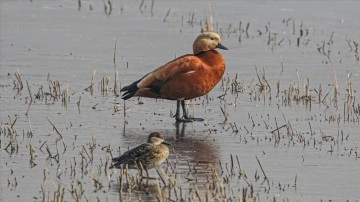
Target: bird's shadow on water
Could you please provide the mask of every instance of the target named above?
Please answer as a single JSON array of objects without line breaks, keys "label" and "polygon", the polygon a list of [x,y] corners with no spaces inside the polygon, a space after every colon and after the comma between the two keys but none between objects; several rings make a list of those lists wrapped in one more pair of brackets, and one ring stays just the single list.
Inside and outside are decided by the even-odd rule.
[{"label": "bird's shadow on water", "polygon": [[[199,132],[194,128],[196,124],[188,123],[175,123],[175,128],[172,130],[167,130],[163,132],[166,133],[166,141],[171,142],[171,152],[166,163],[161,166],[168,178],[180,175],[183,177],[182,181],[193,183],[194,182],[198,183],[205,182],[211,174],[215,171],[219,172],[217,164],[219,163],[219,149],[216,144],[216,143],[208,132]],[[151,180],[139,186],[133,187],[133,194],[139,194],[144,199],[151,200],[153,199],[151,195],[156,195],[159,190],[157,180]],[[127,185],[122,185],[123,188],[122,193],[126,195],[128,187]],[[119,184],[116,184],[113,188],[113,192],[119,192]],[[155,171],[152,171],[152,177],[158,178]],[[186,128],[191,125],[190,131]],[[127,196],[119,196],[123,198]]]}]

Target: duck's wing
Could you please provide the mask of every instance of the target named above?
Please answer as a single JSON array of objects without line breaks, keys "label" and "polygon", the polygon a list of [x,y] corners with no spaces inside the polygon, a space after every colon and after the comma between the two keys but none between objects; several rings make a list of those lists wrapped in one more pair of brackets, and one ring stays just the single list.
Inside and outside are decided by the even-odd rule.
[{"label": "duck's wing", "polygon": [[121,166],[119,165],[126,164],[134,164],[134,162],[140,162],[144,157],[147,153],[151,153],[151,148],[152,145],[148,143],[144,143],[132,149],[125,152],[121,155],[112,159],[112,166],[110,167],[115,167],[117,168]]},{"label": "duck's wing", "polygon": [[[136,81],[130,85],[125,87],[120,90],[125,92],[121,97],[126,100],[135,95],[139,96],[156,98],[161,97],[159,93],[161,88],[165,83],[179,75],[196,72],[198,70],[203,67],[201,59],[191,54],[189,54],[173,60],[163,65],[151,72],[147,74],[142,78]],[[141,91],[137,93],[138,89],[146,89]]]},{"label": "duck's wing", "polygon": [[163,83],[179,75],[184,74],[198,70],[202,65],[202,61],[197,57],[193,55],[189,54],[173,60],[158,68],[141,79],[141,81],[137,84],[138,88],[147,88],[155,85],[156,86],[161,86],[161,83]]}]

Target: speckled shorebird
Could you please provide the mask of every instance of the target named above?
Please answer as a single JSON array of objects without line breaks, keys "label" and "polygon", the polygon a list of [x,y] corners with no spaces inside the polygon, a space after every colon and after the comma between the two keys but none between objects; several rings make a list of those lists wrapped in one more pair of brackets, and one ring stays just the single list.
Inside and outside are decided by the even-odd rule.
[{"label": "speckled shorebird", "polygon": [[148,137],[147,142],[139,145],[131,150],[127,151],[118,157],[112,159],[112,164],[110,168],[125,168],[126,163],[129,169],[141,169],[140,162],[142,166],[147,172],[147,170],[161,165],[163,161],[165,161],[169,155],[169,150],[168,146],[171,143],[165,142],[162,134],[158,132],[152,132]]},{"label": "speckled shorebird", "polygon": [[[219,35],[214,32],[204,32],[197,37],[193,44],[193,54],[186,54],[161,66],[129,85],[122,88],[121,91],[124,92],[122,99],[126,100],[134,96],[153,98],[159,98],[171,100],[177,100],[177,105],[175,117],[177,122],[181,122],[202,121],[202,118],[194,118],[189,116],[185,108],[185,100],[188,100],[202,96],[210,92],[221,79],[225,70],[225,62],[221,54],[215,50],[216,48],[227,50],[227,48],[220,43],[221,40]],[[182,106],[183,116],[180,116],[180,108]]]}]

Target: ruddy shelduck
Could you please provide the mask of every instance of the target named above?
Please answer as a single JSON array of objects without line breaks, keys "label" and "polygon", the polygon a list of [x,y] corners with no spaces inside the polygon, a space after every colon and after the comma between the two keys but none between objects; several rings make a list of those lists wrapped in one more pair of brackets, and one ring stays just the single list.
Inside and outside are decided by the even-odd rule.
[{"label": "ruddy shelduck", "polygon": [[168,145],[172,145],[165,141],[163,135],[158,132],[152,132],[148,137],[147,143],[143,143],[132,149],[127,151],[118,157],[112,159],[112,164],[110,168],[116,168],[120,169],[128,167],[130,169],[144,169],[147,171],[149,169],[160,166],[169,156],[169,150]]},{"label": "ruddy shelduck", "polygon": [[[171,100],[177,100],[177,107],[175,116],[174,116],[177,122],[182,122],[201,121],[204,119],[190,117],[187,112],[185,106],[185,100],[188,100],[202,96],[210,92],[221,79],[225,70],[225,62],[221,54],[215,50],[217,48],[227,50],[229,50],[219,42],[221,41],[219,34],[213,32],[204,32],[197,37],[193,44],[193,54],[186,54],[163,65],[131,84],[122,88],[121,91],[125,93],[121,97],[126,100],[134,96],[153,98],[159,98]],[[182,118],[180,115],[180,106],[182,107],[183,113]]]}]

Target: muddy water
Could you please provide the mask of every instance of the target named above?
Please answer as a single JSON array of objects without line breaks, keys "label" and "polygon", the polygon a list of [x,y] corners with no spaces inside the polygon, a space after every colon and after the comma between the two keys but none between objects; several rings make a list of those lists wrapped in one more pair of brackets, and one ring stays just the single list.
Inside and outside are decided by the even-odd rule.
[{"label": "muddy water", "polygon": [[[175,2],[155,1],[152,16],[150,11],[151,2],[145,1],[143,6],[139,9],[140,2],[112,2],[113,10],[105,13],[102,1],[82,1],[80,12],[76,1],[1,1],[0,26],[0,66],[1,180],[0,191],[1,201],[35,201],[50,200],[58,188],[64,189],[64,200],[75,200],[70,190],[85,190],[81,199],[98,200],[156,200],[157,185],[149,187],[146,192],[134,189],[132,194],[118,191],[118,171],[108,178],[104,173],[104,164],[110,157],[107,147],[116,155],[144,141],[150,131],[162,131],[174,146],[174,152],[169,159],[169,164],[175,164],[173,173],[186,198],[189,190],[197,188],[202,199],[209,174],[215,169],[223,180],[231,168],[231,155],[233,159],[235,173],[243,172],[246,176],[224,182],[228,198],[238,199],[247,183],[252,184],[261,201],[286,199],[304,201],[330,200],[335,201],[355,200],[360,198],[359,154],[359,102],[348,94],[350,88],[357,99],[360,86],[360,68],[355,44],[360,42],[359,2],[353,1],[304,2],[300,1],[265,1],[259,2],[217,1]],[[188,110],[196,116],[206,118],[205,122],[192,123],[176,125],[171,117],[175,110],[175,102],[169,101],[142,99],[140,105],[137,99],[131,99],[125,103],[113,93],[115,71],[119,71],[120,85],[126,85],[156,67],[177,56],[191,52],[192,43],[204,24],[205,11],[211,5],[215,31],[221,32],[223,43],[230,51],[221,51],[227,61],[227,70],[223,81],[206,97],[191,101]],[[59,99],[43,98],[34,99],[42,85],[43,92],[49,92],[49,80],[60,82],[61,92],[68,88],[68,100],[66,104]],[[305,98],[307,84],[312,101],[308,102],[304,99],[294,100],[294,91],[287,100],[290,89],[299,88],[300,97]],[[107,94],[100,91],[100,81],[105,75],[110,77],[110,88]],[[15,72],[20,72],[24,87],[21,91],[14,89]],[[85,90],[90,84],[95,68],[94,93]],[[26,81],[34,98],[29,108],[30,99]],[[261,91],[260,85],[267,82],[270,88]],[[94,178],[102,183],[103,187],[96,189]],[[88,154],[90,147],[95,148],[90,162]],[[11,152],[9,144],[17,145],[18,150]],[[260,164],[269,182],[264,183]],[[120,103],[120,111],[115,113],[113,107]],[[304,32],[297,46],[301,28]],[[194,13],[193,24],[188,22]],[[337,98],[333,95],[338,85]],[[245,30],[249,22],[248,37]],[[158,176],[154,170],[149,175]],[[170,8],[170,14],[164,18]],[[114,66],[114,48],[116,43]],[[319,100],[320,87],[322,92]]]}]

